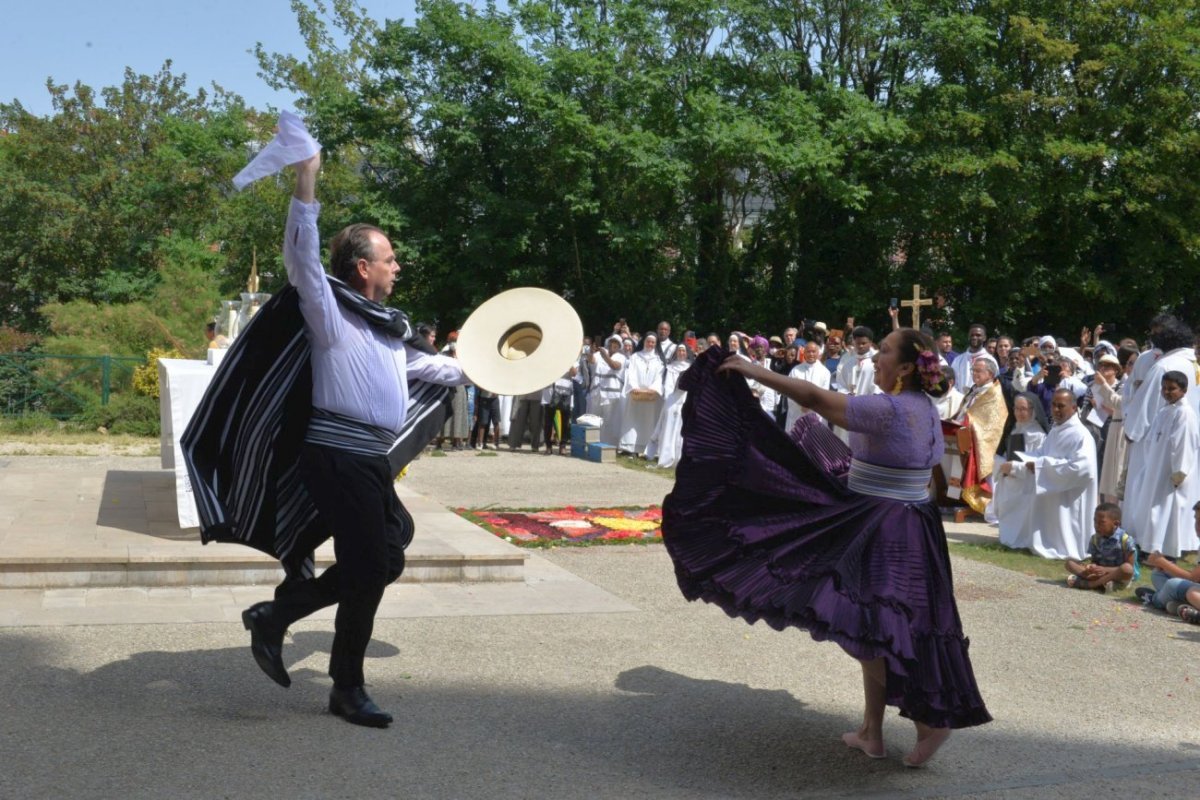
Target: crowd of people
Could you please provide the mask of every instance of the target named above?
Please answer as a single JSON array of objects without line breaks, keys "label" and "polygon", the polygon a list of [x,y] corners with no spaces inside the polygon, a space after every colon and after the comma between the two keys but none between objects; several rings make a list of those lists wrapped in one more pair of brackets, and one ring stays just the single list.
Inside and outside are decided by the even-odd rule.
[{"label": "crowd of people", "polygon": [[[961,352],[948,332],[930,331],[950,391],[933,401],[943,422],[947,453],[934,471],[933,490],[942,507],[973,511],[999,527],[1001,543],[1067,562],[1073,586],[1105,590],[1125,582],[1112,569],[1111,539],[1136,543],[1140,562],[1166,564],[1198,548],[1197,529],[1191,515],[1200,500],[1200,478],[1194,477],[1200,452],[1200,394],[1196,336],[1184,322],[1169,314],[1153,319],[1147,341],[1109,337],[1113,324],[1083,328],[1076,343],[1051,335],[1012,336],[973,323]],[[876,331],[848,320],[842,329],[811,320],[776,334],[674,332],[667,320],[639,334],[622,317],[605,336],[585,337],[577,363],[552,386],[517,399],[476,392],[470,404],[464,392],[444,433],[451,447],[496,448],[505,437],[510,447],[565,453],[569,424],[584,415],[601,428],[601,441],[666,469],[677,464],[682,451],[682,410],[686,395],[678,380],[697,356],[712,346],[775,372],[851,396],[881,392],[875,384]],[[785,432],[811,411],[757,380],[747,382],[765,413]],[[1169,591],[1154,594],[1147,602],[1194,618],[1196,606],[1183,601],[1188,590],[1200,593],[1200,575],[1183,576],[1155,567]],[[899,309],[891,308],[892,329],[900,329]],[[442,351],[454,354],[453,333]],[[1196,584],[1180,591],[1178,580]],[[847,432],[832,426],[844,441]]]}]

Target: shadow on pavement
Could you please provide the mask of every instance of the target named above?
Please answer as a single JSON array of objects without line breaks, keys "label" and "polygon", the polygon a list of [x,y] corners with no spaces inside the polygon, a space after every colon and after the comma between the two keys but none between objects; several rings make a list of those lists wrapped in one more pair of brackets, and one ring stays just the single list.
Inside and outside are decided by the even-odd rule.
[{"label": "shadow on pavement", "polygon": [[106,474],[96,522],[100,526],[109,527],[164,539],[183,541],[196,541],[197,529],[179,529],[174,472],[165,471],[109,470]]},{"label": "shadow on pavement", "polygon": [[[331,634],[301,631],[286,647],[294,683],[289,691],[277,687],[258,671],[244,646],[175,652],[147,651],[83,671],[60,664],[70,657],[40,636],[0,631],[0,698],[6,711],[0,726],[0,757],[5,765],[5,793],[12,797],[56,795],[78,797],[357,796],[468,798],[791,797],[924,797],[1071,785],[1095,765],[1123,765],[1121,775],[1159,775],[1200,770],[1196,744],[1185,742],[1174,750],[1145,748],[1135,740],[1117,745],[1072,742],[1068,753],[1059,739],[1021,736],[997,723],[953,739],[939,768],[908,772],[898,762],[912,729],[889,713],[889,759],[870,762],[837,741],[848,720],[817,711],[789,692],[693,677],[648,664],[617,673],[611,682],[566,689],[520,689],[462,682],[457,673],[410,678],[402,669],[367,669],[390,676],[368,687],[374,698],[397,717],[390,731],[351,727],[324,711],[329,679],[322,672]],[[979,765],[1010,760],[1014,778],[981,778]],[[398,647],[375,642],[370,657],[403,658]],[[820,680],[814,678],[811,694],[821,696]],[[311,666],[291,666],[317,655]]]}]

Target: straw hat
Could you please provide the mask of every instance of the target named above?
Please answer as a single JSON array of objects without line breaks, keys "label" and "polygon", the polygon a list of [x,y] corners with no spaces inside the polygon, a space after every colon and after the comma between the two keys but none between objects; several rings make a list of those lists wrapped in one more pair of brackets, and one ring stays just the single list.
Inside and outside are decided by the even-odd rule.
[{"label": "straw hat", "polygon": [[554,293],[540,288],[522,287],[500,293],[477,307],[460,329],[457,344],[457,355],[464,372],[476,386],[499,395],[522,395],[544,388],[563,376],[575,362],[580,352],[583,333],[582,323],[571,305]]}]

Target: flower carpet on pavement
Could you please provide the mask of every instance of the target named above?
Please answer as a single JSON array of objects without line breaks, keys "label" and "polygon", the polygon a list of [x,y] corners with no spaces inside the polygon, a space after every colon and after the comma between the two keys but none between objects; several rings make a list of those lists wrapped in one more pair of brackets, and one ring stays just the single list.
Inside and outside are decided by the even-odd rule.
[{"label": "flower carpet on pavement", "polygon": [[498,536],[519,546],[536,547],[622,543],[642,543],[661,542],[662,511],[660,507],[593,508],[568,506],[564,508],[529,510],[456,509],[458,514]]}]

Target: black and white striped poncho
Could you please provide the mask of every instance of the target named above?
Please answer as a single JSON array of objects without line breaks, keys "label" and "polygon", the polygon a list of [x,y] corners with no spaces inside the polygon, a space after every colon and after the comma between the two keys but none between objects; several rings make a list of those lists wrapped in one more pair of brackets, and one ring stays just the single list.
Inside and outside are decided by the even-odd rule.
[{"label": "black and white striped poncho", "polygon": [[[243,543],[278,558],[289,576],[312,577],[314,568],[312,552],[295,552],[301,533],[316,520],[317,513],[299,475],[298,462],[312,410],[311,356],[296,289],[289,284],[264,305],[229,349],[180,441],[200,520],[202,542],[218,541]],[[396,475],[439,433],[445,419],[449,387],[414,380],[409,383],[409,403],[403,427],[387,456]],[[327,276],[341,306],[425,352],[435,352],[424,339],[416,335],[404,313],[368,300],[340,280]]]}]

